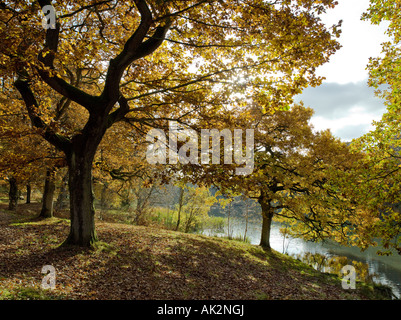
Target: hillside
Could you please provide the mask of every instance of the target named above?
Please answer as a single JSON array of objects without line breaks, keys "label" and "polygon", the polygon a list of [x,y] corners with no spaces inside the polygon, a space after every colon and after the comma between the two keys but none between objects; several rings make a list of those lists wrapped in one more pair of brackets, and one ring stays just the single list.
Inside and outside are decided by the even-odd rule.
[{"label": "hillside", "polygon": [[[357,283],[357,290],[343,290],[339,279],[331,275],[323,274],[294,259],[276,252],[265,252],[260,247],[235,241],[176,232],[154,228],[102,222],[97,222],[97,230],[100,241],[96,248],[91,250],[63,247],[58,246],[65,239],[69,229],[69,220],[54,218],[47,220],[32,220],[32,216],[12,215],[5,210],[0,210],[0,299],[131,299],[206,299],[254,300],[265,299],[317,299],[321,300],[352,299],[377,299],[381,297],[370,287]],[[41,269],[45,265],[53,265],[56,271],[56,289],[52,291],[39,289],[42,279]]]}]

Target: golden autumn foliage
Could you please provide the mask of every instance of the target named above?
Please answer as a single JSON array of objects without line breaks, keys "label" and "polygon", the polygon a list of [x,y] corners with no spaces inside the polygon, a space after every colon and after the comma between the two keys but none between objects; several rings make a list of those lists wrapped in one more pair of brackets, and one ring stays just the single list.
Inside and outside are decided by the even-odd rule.
[{"label": "golden autumn foliage", "polygon": [[357,153],[352,153],[349,147],[327,131],[315,132],[309,122],[314,111],[301,105],[295,105],[288,110],[277,111],[271,114],[262,113],[258,108],[248,110],[254,121],[247,126],[253,126],[255,139],[254,170],[248,175],[235,175],[235,165],[216,165],[197,167],[183,166],[185,178],[198,183],[214,184],[224,192],[235,194],[244,194],[258,201],[262,209],[263,224],[261,242],[262,246],[269,247],[270,228],[273,217],[291,224],[291,234],[315,241],[329,238],[344,244],[354,244],[359,240],[351,236],[356,229],[364,229],[373,224],[369,214],[364,219],[356,212],[362,209],[355,206],[338,185],[339,180],[345,172],[352,170],[354,162],[362,157]]},{"label": "golden autumn foliage", "polygon": [[[218,118],[223,114],[238,109],[251,102],[257,103],[264,114],[289,106],[293,96],[309,85],[319,85],[322,79],[315,74],[316,68],[326,62],[339,47],[335,39],[339,34],[340,23],[327,28],[318,16],[337,4],[334,0],[313,0],[283,1],[243,0],[239,1],[197,0],[65,1],[38,0],[25,2],[17,1],[1,2],[0,21],[0,77],[12,82],[23,100],[27,115],[45,139],[65,154],[70,176],[69,181],[71,204],[71,231],[67,240],[69,244],[89,245],[96,240],[92,191],[92,166],[99,146],[107,130],[117,122],[124,121],[137,130],[149,127],[163,127],[164,121],[174,119],[194,126],[203,121]],[[48,16],[49,6],[53,4],[54,16]],[[43,28],[42,21],[46,17],[50,28]],[[61,119],[60,113],[68,116],[69,121]]]},{"label": "golden autumn foliage", "polygon": [[401,245],[400,241],[401,223],[400,213],[401,153],[400,134],[401,130],[400,87],[400,66],[401,53],[400,49],[401,33],[400,5],[399,1],[379,0],[371,0],[369,10],[362,17],[374,24],[387,23],[388,27],[386,32],[389,37],[388,41],[382,44],[382,57],[371,58],[368,68],[370,74],[369,85],[376,89],[376,95],[384,99],[387,110],[380,121],[373,122],[374,129],[361,137],[353,141],[352,146],[355,151],[361,153],[365,156],[355,163],[353,172],[345,179],[343,186],[344,190],[375,217],[370,228],[365,230],[356,236],[368,243],[374,239],[379,239],[383,247],[382,254],[391,254],[397,251],[401,254]]}]

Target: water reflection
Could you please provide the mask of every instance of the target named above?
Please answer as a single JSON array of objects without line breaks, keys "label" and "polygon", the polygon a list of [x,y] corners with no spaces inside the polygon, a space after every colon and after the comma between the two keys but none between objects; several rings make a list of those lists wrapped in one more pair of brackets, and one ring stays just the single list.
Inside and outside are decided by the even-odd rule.
[{"label": "water reflection", "polygon": [[[341,246],[335,243],[319,243],[307,242],[301,239],[292,239],[284,238],[279,231],[280,227],[278,223],[273,223],[270,237],[271,246],[274,250],[296,257],[301,256],[306,253],[317,253],[326,255],[327,257],[340,256],[344,256],[352,260],[363,262],[368,264],[369,268],[369,273],[373,275],[373,281],[384,284],[389,286],[393,289],[393,293],[399,298],[401,297],[401,256],[397,254],[390,256],[379,256],[376,254],[377,248],[370,248],[362,253],[359,248],[353,247],[347,247]],[[261,228],[259,223],[250,222],[248,223],[246,235],[250,243],[259,245]],[[243,237],[245,233],[245,225],[243,221],[239,220],[234,220],[230,222],[230,233],[234,237]],[[222,236],[227,235],[227,229],[223,232],[207,231],[202,232],[208,235]]]}]

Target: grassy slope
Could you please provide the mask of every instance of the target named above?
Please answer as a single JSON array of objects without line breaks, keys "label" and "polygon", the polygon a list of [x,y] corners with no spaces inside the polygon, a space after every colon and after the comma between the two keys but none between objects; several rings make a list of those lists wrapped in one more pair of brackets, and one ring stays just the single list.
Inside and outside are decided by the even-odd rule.
[{"label": "grassy slope", "polygon": [[[330,275],[319,273],[301,262],[276,252],[265,252],[259,247],[240,242],[151,228],[112,223],[97,222],[97,230],[100,241],[95,250],[58,247],[68,234],[69,224],[67,220],[55,218],[39,221],[22,222],[21,216],[12,216],[4,210],[0,210],[0,299],[43,299],[47,298],[60,299],[256,299],[373,299],[381,298],[371,288],[358,283],[357,290],[343,290],[339,279]],[[56,268],[56,289],[52,291],[39,289],[42,279],[41,268],[49,263]],[[15,224],[17,218],[20,222]]]}]

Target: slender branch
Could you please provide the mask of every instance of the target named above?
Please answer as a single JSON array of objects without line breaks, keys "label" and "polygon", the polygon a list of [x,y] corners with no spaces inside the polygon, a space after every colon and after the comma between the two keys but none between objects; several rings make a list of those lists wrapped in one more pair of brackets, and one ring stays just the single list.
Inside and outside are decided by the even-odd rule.
[{"label": "slender branch", "polygon": [[157,18],[157,19],[154,20],[157,22],[163,20],[169,19],[173,17],[179,16],[183,13],[190,10],[202,5],[209,2],[209,0],[202,0],[184,9],[171,13],[165,15]]},{"label": "slender branch", "polygon": [[218,75],[231,72],[237,70],[245,70],[250,69],[254,67],[258,67],[270,62],[276,61],[280,57],[274,58],[268,61],[264,61],[248,65],[242,66],[237,66],[230,68],[220,70],[204,75],[192,80],[188,80],[187,82],[171,87],[153,91],[149,92],[133,97],[127,99],[128,101],[141,99],[142,98],[156,94],[163,93],[185,87],[194,84],[202,82],[215,82],[215,80],[210,78]]},{"label": "slender branch", "polygon": [[104,0],[106,1],[102,1],[98,2],[88,5],[81,7],[78,9],[70,13],[62,15],[59,18],[61,19],[70,17],[84,10],[90,9],[94,7],[100,6],[100,5],[108,3],[114,1],[112,0]]},{"label": "slender branch", "polygon": [[46,140],[59,149],[63,151],[68,152],[70,145],[70,140],[52,131],[41,118],[36,111],[39,107],[27,80],[18,79],[14,84],[14,85],[20,93],[25,103],[30,118],[33,126],[42,130],[43,132],[43,136]]}]

